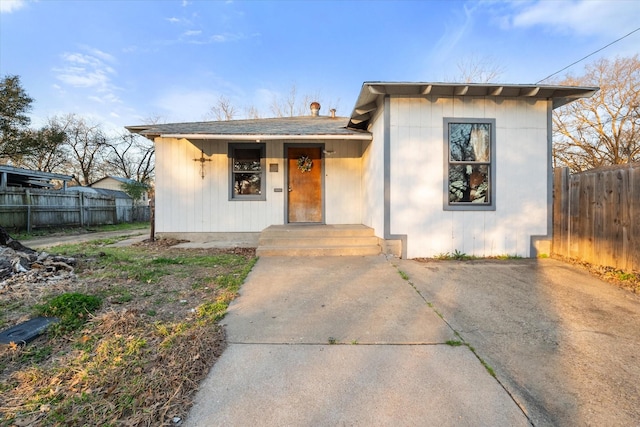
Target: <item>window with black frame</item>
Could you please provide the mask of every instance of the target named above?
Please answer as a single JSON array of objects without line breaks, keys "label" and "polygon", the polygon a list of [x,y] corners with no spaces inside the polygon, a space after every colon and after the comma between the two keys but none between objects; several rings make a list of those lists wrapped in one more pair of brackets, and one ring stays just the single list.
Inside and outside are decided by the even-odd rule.
[{"label": "window with black frame", "polygon": [[264,200],[264,168],[264,144],[230,144],[231,172],[231,198],[241,200]]},{"label": "window with black frame", "polygon": [[445,119],[446,169],[447,177],[446,182],[445,209],[456,210],[486,210],[494,208],[494,162],[495,120],[467,119]]}]

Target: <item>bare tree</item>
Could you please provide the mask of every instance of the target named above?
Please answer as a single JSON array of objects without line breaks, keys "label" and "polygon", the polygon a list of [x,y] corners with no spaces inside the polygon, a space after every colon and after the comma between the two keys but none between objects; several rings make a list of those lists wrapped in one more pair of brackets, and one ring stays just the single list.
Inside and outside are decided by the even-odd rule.
[{"label": "bare tree", "polygon": [[504,72],[504,67],[497,64],[494,58],[487,56],[479,57],[475,55],[471,55],[460,60],[457,65],[459,74],[452,80],[463,83],[494,83],[501,77]]},{"label": "bare tree", "polygon": [[285,99],[274,96],[271,105],[271,111],[275,117],[291,117],[295,116],[296,106],[297,88],[295,84],[292,84],[289,93]]},{"label": "bare tree", "polygon": [[236,108],[232,105],[230,100],[226,97],[224,95],[220,95],[215,105],[211,107],[209,115],[214,117],[218,121],[228,121],[233,120],[237,113]]},{"label": "bare tree", "polygon": [[338,109],[339,101],[333,102],[331,101],[325,102],[319,92],[305,94],[301,97],[298,97],[297,89],[295,84],[293,84],[286,98],[279,98],[275,96],[274,97],[271,104],[271,111],[275,117],[284,117],[305,116],[310,115],[310,104],[313,102],[319,102],[322,106],[323,111],[329,111],[333,108]]},{"label": "bare tree", "polygon": [[626,58],[617,58],[613,61],[602,59],[587,66],[585,74],[580,77],[569,77],[560,83],[567,85],[580,86],[600,86],[600,91],[591,98],[578,100],[555,110],[553,115],[554,135],[554,145],[553,150],[554,166],[568,166],[574,173],[606,165],[621,164],[640,161],[640,61],[637,55]]},{"label": "bare tree", "polygon": [[66,134],[66,146],[68,150],[69,169],[66,173],[75,175],[77,182],[82,185],[87,185],[93,182],[101,175],[107,174],[104,168],[104,159],[108,146],[108,140],[101,128],[100,125],[88,123],[85,119],[74,114],[69,114],[63,117],[56,117],[51,120]]},{"label": "bare tree", "polygon": [[154,160],[154,147],[153,142],[136,134],[124,133],[108,142],[109,152],[105,158],[106,166],[110,174],[128,178],[144,184],[148,184],[152,181],[155,167]]},{"label": "bare tree", "polygon": [[250,106],[245,108],[245,117],[248,119],[260,119],[261,115],[258,109],[253,105]]}]

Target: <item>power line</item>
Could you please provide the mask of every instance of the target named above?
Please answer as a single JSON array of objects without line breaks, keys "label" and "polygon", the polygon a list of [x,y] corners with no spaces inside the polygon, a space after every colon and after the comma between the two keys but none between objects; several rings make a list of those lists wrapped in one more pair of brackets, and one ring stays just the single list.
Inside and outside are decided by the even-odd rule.
[{"label": "power line", "polygon": [[538,84],[556,75],[569,68],[601,51],[614,44],[626,38],[636,32],[640,31],[640,26],[634,30],[616,40],[597,50],[576,61],[556,72],[536,82],[535,84]]}]

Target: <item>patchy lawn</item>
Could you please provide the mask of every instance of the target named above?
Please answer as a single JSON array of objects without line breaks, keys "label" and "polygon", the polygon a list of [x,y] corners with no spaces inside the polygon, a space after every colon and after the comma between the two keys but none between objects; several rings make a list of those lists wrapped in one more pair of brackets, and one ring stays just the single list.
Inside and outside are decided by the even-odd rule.
[{"label": "patchy lawn", "polygon": [[[125,248],[106,247],[111,241],[95,241],[88,244],[55,247],[57,253],[77,258],[76,276],[45,285],[26,281],[14,281],[0,289],[0,327],[4,329],[41,313],[64,313],[61,304],[68,304],[73,320],[81,319],[78,327],[56,325],[46,334],[25,345],[0,346],[0,426],[28,426],[87,425],[118,426],[177,425],[187,414],[198,386],[225,347],[224,331],[218,324],[256,260],[254,249],[218,250],[186,250],[172,249],[168,240]],[[99,308],[81,309],[79,301],[94,301],[99,298]]]}]

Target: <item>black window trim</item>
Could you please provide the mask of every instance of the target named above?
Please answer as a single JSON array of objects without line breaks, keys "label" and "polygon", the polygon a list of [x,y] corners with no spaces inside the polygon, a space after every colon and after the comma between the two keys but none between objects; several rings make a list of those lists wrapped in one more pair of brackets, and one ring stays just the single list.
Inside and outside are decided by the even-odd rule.
[{"label": "black window trim", "polygon": [[[495,211],[496,209],[496,158],[496,119],[492,118],[487,118],[443,117],[444,131],[443,143],[444,151],[443,204],[443,210],[448,211]],[[449,126],[456,123],[469,124],[489,124],[491,127],[490,138],[489,189],[490,203],[483,204],[469,202],[461,202],[453,203],[449,201],[449,167],[450,163]]]},{"label": "black window trim", "polygon": [[[229,192],[229,201],[266,201],[266,144],[262,143],[228,143],[228,174],[229,180],[228,184]],[[260,149],[261,179],[261,194],[257,195],[234,195],[234,165],[235,151],[238,149]]]}]

